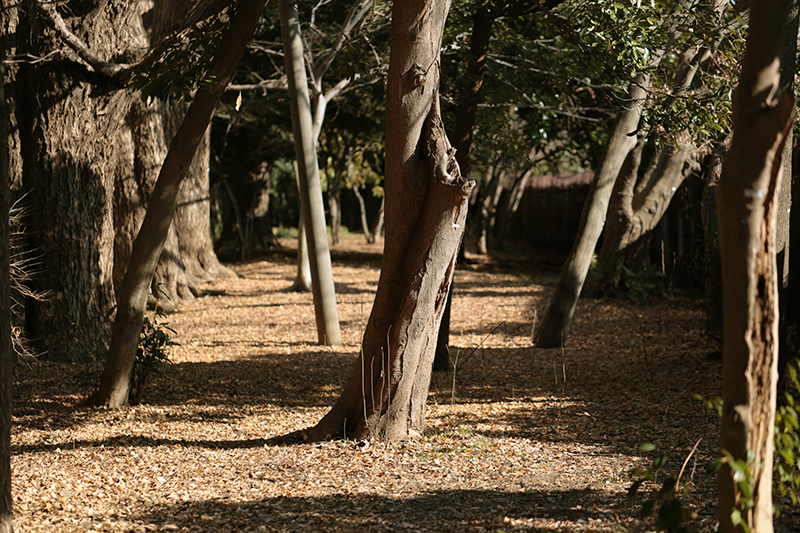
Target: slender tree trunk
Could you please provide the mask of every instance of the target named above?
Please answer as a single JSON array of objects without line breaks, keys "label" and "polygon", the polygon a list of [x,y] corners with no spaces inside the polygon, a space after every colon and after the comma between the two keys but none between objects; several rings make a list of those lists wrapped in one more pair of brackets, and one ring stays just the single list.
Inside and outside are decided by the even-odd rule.
[{"label": "slender tree trunk", "polygon": [[[0,533],[9,533],[13,532],[11,458],[11,432],[13,400],[12,388],[13,356],[11,337],[10,262],[9,235],[9,214],[10,210],[8,136],[8,117],[9,113],[4,90],[5,68],[0,62]],[[0,58],[4,58],[4,48],[0,45]]]},{"label": "slender tree trunk", "polygon": [[289,89],[296,158],[298,163],[301,203],[308,245],[318,338],[320,345],[341,345],[341,336],[324,211],[312,122],[312,118],[299,24],[295,5],[288,0],[279,0],[279,7]]},{"label": "slender tree trunk", "polygon": [[627,104],[620,112],[610,138],[605,156],[597,171],[589,194],[584,205],[579,232],[572,250],[561,272],[560,278],[536,333],[535,342],[539,348],[556,348],[566,341],[577,301],[580,295],[594,252],[597,242],[602,231],[613,186],[630,152],[637,142],[636,136],[630,134],[637,130],[642,109],[649,85],[649,77],[639,73],[629,88]]},{"label": "slender tree trunk", "polygon": [[778,285],[775,250],[776,211],[779,201],[783,144],[792,125],[795,102],[790,94],[779,92],[780,61],[790,0],[758,0],[750,3],[750,23],[740,81],[733,98],[734,138],[725,160],[717,192],[722,266],[723,308],[723,413],[720,430],[720,448],[738,461],[747,462],[752,478],[752,509],[748,506],[733,477],[732,469],[726,463],[719,472],[717,516],[722,533],[745,531],[733,513],[754,533],[772,533],[772,479],[778,348]]},{"label": "slender tree trunk", "polygon": [[632,257],[636,257],[649,243],[652,233],[659,224],[673,197],[691,169],[689,163],[695,152],[691,141],[685,136],[676,147],[670,146],[657,151],[653,157],[653,163],[642,178],[638,178],[639,164],[634,164],[628,173],[620,176],[610,203],[602,244],[598,256],[596,274],[589,274],[584,292],[590,294],[600,291],[616,290],[622,275],[623,267]]},{"label": "slender tree trunk", "polygon": [[381,201],[377,215],[371,230],[372,236],[372,242],[378,242],[382,235],[383,231],[385,212],[385,195]]},{"label": "slender tree trunk", "polygon": [[732,131],[715,147],[707,172],[706,181],[703,192],[703,204],[702,208],[704,239],[705,271],[705,289],[707,302],[706,319],[706,330],[712,335],[716,336],[722,333],[722,299],[721,272],[719,241],[719,221],[717,215],[716,193],[724,159],[729,149],[732,138]]},{"label": "slender tree trunk", "polygon": [[232,18],[231,26],[215,55],[209,72],[215,76],[212,83],[198,90],[180,128],[171,144],[152,195],[148,210],[133,246],[130,263],[123,280],[108,357],[94,401],[97,405],[116,407],[124,405],[128,402],[131,375],[151,282],[166,239],[179,197],[180,188],[196,149],[203,137],[216,107],[253,32],[267,0],[244,0]]},{"label": "slender tree trunk", "polygon": [[391,54],[387,87],[386,110],[386,230],[384,256],[375,302],[365,332],[361,352],[344,391],[329,413],[308,434],[309,441],[319,440],[346,433],[347,437],[363,438],[371,435],[389,439],[400,439],[423,432],[426,426],[424,415],[439,323],[452,278],[457,250],[463,234],[469,195],[475,184],[462,177],[442,124],[438,102],[439,58],[442,34],[449,2],[414,1],[394,3],[392,22]]},{"label": "slender tree trunk", "polygon": [[352,189],[359,205],[361,225],[364,236],[368,244],[371,244],[375,242],[369,227],[366,210],[366,204],[357,184],[353,183],[352,185]]},{"label": "slender tree trunk", "polygon": [[494,230],[494,245],[499,249],[503,249],[505,241],[510,230],[513,218],[517,212],[526,188],[532,173],[530,169],[522,170],[516,170],[517,175],[511,188],[500,204]]},{"label": "slender tree trunk", "polygon": [[[298,223],[297,252],[297,267],[295,280],[290,290],[297,292],[311,292],[312,288],[311,266],[310,266],[308,242],[306,232],[305,217],[303,211],[305,208],[304,201],[299,203],[300,217]],[[293,164],[298,187],[299,191],[299,172],[296,159]]]}]

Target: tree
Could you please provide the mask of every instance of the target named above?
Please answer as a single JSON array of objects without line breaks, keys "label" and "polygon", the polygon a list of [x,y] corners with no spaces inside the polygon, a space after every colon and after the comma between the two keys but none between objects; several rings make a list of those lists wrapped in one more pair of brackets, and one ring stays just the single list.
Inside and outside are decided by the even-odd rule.
[{"label": "tree", "polygon": [[13,355],[11,339],[10,259],[9,238],[9,221],[10,203],[8,147],[8,114],[4,88],[5,67],[0,63],[0,533],[9,533],[13,532],[11,469],[10,463],[11,455],[12,394]]},{"label": "tree", "polygon": [[171,144],[162,166],[143,221],[132,250],[130,262],[122,283],[108,356],[101,379],[100,387],[93,400],[95,404],[115,407],[127,404],[131,375],[151,282],[169,230],[183,180],[218,102],[232,76],[235,66],[252,34],[267,0],[244,0],[232,16],[231,25],[215,53],[209,71],[212,81],[198,89],[182,123]]},{"label": "tree", "polygon": [[279,5],[291,109],[295,148],[302,206],[302,213],[308,250],[318,337],[320,344],[336,346],[342,344],[325,219],[311,110],[311,104],[306,81],[302,42],[296,8],[289,0],[279,0]]},{"label": "tree", "polygon": [[[70,3],[69,9],[31,2],[27,11],[11,6],[20,22],[8,38],[14,40],[16,56],[47,57],[54,49],[61,49],[67,37],[72,42],[82,39],[79,53],[65,49],[66,61],[44,61],[14,66],[11,73],[15,98],[13,127],[20,142],[12,145],[16,169],[30,200],[30,248],[40,251],[42,266],[34,288],[51,294],[45,301],[28,303],[26,324],[39,352],[72,360],[104,352],[108,332],[98,319],[114,305],[113,280],[113,176],[120,162],[127,159],[129,145],[124,140],[124,122],[133,98],[132,90],[120,89],[120,76],[126,69],[111,67],[92,54],[108,58],[121,56],[141,43],[115,29],[137,27],[138,12],[125,2],[106,2],[78,1]],[[86,67],[86,58],[94,64]],[[81,17],[67,15],[81,12]]]},{"label": "tree", "polygon": [[424,414],[439,323],[454,271],[456,254],[463,234],[469,195],[475,184],[461,176],[454,152],[445,134],[439,106],[440,53],[444,24],[449,8],[449,1],[432,3],[416,0],[412,2],[395,2],[392,13],[391,54],[386,92],[386,226],[384,256],[375,301],[364,335],[361,352],[342,394],[333,407],[306,436],[313,441],[344,434],[357,438],[374,435],[389,439],[400,439],[423,432],[426,426]]},{"label": "tree", "polygon": [[[781,161],[783,145],[793,124],[794,100],[790,94],[779,92],[781,59],[790,0],[761,0],[750,2],[750,25],[739,84],[733,95],[733,114],[734,132],[730,149],[725,159],[717,190],[723,294],[723,412],[720,430],[720,450],[729,455],[718,475],[718,499],[717,516],[723,533],[746,531],[768,533],[772,531],[772,491],[773,441],[776,394],[778,347],[778,280],[776,264],[776,219],[781,187]],[[735,466],[748,473],[745,479],[734,477]],[[741,483],[749,484],[749,494],[740,491]]]},{"label": "tree", "polygon": [[614,184],[636,142],[636,135],[630,135],[638,129],[639,121],[649,85],[649,76],[640,73],[630,85],[625,106],[619,113],[616,124],[608,144],[606,155],[597,171],[588,197],[584,205],[579,231],[571,252],[561,272],[557,286],[535,335],[535,345],[542,348],[553,348],[563,345],[568,335],[574,310],[589,268],[596,244],[602,231],[608,205]]}]

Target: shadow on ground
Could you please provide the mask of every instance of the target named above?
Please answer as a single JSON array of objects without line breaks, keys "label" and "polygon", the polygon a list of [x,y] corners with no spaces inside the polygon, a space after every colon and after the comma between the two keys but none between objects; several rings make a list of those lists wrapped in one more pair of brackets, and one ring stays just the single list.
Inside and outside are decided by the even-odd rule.
[{"label": "shadow on ground", "polygon": [[172,524],[182,531],[301,531],[305,532],[414,531],[456,532],[475,531],[528,531],[571,532],[595,522],[610,532],[617,518],[615,508],[626,504],[608,493],[586,489],[567,491],[522,490],[516,493],[478,490],[429,492],[412,498],[390,497],[371,494],[333,494],[316,497],[292,498],[281,497],[234,504],[213,500],[180,503],[172,505],[155,504],[151,511],[136,518],[155,525]]}]

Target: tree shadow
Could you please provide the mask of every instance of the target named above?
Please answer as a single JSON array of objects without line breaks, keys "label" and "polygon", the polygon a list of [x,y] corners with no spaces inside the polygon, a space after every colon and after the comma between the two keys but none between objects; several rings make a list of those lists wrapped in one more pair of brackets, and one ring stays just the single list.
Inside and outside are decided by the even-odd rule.
[{"label": "tree shadow", "polygon": [[276,497],[246,502],[226,502],[218,500],[191,501],[173,504],[156,504],[145,513],[135,517],[137,521],[148,522],[156,527],[171,524],[173,529],[189,531],[335,531],[416,531],[437,533],[471,531],[524,531],[571,532],[589,527],[592,522],[601,523],[608,528],[615,526],[620,512],[628,514],[627,505],[619,495],[590,489],[561,491],[521,488],[519,492],[484,490],[453,490],[433,491],[409,498],[360,493],[335,493],[313,497]]}]

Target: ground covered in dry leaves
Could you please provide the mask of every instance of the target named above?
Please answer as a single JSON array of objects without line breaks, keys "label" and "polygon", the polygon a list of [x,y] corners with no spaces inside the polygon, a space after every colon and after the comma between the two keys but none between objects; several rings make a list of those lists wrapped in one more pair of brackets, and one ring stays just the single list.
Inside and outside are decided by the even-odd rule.
[{"label": "ground covered in dry leaves", "polygon": [[[675,475],[688,459],[679,484],[691,490],[684,501],[693,514],[692,525],[706,531],[713,529],[714,480],[704,472],[715,453],[717,416],[692,395],[719,396],[720,349],[703,334],[704,317],[701,301],[674,295],[643,306],[628,300],[583,300],[578,306],[571,336],[563,350],[534,350],[529,339],[534,316],[542,314],[557,277],[558,264],[532,260],[501,261],[475,258],[456,272],[451,344],[457,371],[434,375],[427,414],[432,434],[406,442],[352,441],[300,444],[284,436],[315,424],[335,400],[352,367],[377,284],[380,248],[353,241],[334,249],[334,269],[344,347],[317,346],[311,295],[287,292],[295,273],[291,254],[275,253],[261,260],[233,266],[242,277],[208,284],[213,294],[183,305],[167,319],[175,332],[174,365],[148,389],[142,405],[113,411],[82,407],[97,366],[36,361],[21,362],[16,366],[14,427],[12,437],[15,527],[16,532],[107,531],[266,532],[289,531],[393,532],[398,531],[455,532],[512,531],[605,532],[653,530],[653,522],[636,517],[644,496],[632,503],[625,498],[633,469],[650,466],[653,456],[637,453],[638,445],[651,441],[669,458],[664,471]],[[777,531],[797,531],[797,512],[785,503]]]}]

